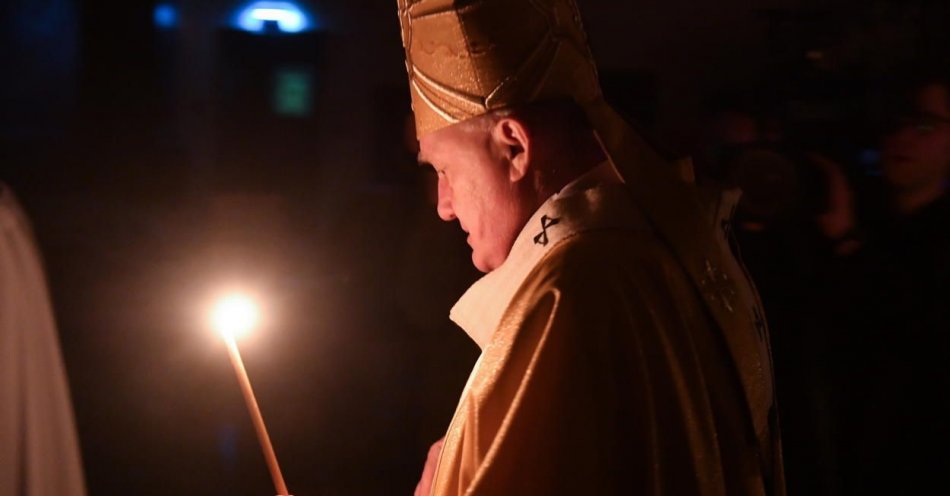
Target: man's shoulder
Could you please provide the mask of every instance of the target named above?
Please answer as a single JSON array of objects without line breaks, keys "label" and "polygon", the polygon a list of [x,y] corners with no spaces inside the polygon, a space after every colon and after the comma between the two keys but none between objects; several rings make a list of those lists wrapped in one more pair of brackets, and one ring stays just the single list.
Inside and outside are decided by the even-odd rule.
[{"label": "man's shoulder", "polygon": [[619,265],[651,260],[655,261],[668,259],[672,255],[666,244],[651,230],[604,229],[583,232],[566,239],[553,249],[539,265],[548,264],[566,273],[585,272],[600,268],[609,271]]},{"label": "man's shoulder", "polygon": [[650,230],[605,229],[585,232],[569,237],[558,244],[540,261],[526,280],[526,286],[534,284],[544,287],[584,287],[593,284],[604,290],[612,287],[612,283],[627,282],[632,278],[654,278],[670,272],[679,273],[678,265],[669,247]]}]

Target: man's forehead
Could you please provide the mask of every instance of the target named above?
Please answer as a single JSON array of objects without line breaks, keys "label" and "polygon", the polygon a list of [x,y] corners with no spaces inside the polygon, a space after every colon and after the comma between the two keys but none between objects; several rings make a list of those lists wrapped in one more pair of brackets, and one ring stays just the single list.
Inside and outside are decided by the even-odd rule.
[{"label": "man's forehead", "polygon": [[418,162],[423,165],[427,165],[433,162],[437,155],[440,157],[446,153],[455,150],[466,145],[472,138],[471,132],[472,128],[471,124],[475,119],[469,119],[425,134],[419,138],[419,152],[417,156]]},{"label": "man's forehead", "polygon": [[439,142],[429,135],[428,135],[419,138],[419,150],[417,154],[417,161],[419,165],[426,166],[430,165],[434,157],[433,156],[438,154],[438,150]]},{"label": "man's forehead", "polygon": [[417,159],[418,165],[423,166],[427,166],[431,165],[430,161],[427,158],[427,157],[423,151],[420,151],[417,155]]}]

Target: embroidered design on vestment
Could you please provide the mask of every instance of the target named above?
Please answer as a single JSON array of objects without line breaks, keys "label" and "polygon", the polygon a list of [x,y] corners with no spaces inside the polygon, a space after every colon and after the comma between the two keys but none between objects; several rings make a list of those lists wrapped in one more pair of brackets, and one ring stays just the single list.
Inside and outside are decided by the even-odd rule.
[{"label": "embroidered design on vestment", "polygon": [[534,243],[539,245],[546,246],[549,242],[548,233],[546,229],[559,223],[559,218],[550,218],[546,215],[543,215],[541,219],[542,231],[541,233],[534,237]]},{"label": "embroidered design on vestment", "polygon": [[718,300],[728,312],[733,313],[734,311],[731,301],[732,298],[736,296],[736,291],[728,275],[720,271],[707,259],[705,262],[705,277],[700,281],[700,285],[707,298],[713,301]]}]

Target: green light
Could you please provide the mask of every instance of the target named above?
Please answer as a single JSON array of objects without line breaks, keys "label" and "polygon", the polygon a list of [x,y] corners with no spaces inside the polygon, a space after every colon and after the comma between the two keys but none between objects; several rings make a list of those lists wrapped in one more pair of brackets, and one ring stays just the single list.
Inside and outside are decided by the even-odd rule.
[{"label": "green light", "polygon": [[276,71],[274,80],[273,111],[279,115],[294,117],[305,117],[311,115],[313,102],[313,72],[308,68],[281,68]]}]

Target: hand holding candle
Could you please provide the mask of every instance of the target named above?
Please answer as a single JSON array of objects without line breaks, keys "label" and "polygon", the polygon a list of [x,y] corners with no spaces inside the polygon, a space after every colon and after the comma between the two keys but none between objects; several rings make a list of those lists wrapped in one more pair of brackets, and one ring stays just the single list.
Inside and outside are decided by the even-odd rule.
[{"label": "hand holding candle", "polygon": [[212,312],[212,321],[216,329],[223,337],[227,346],[232,364],[236,373],[271,475],[277,496],[287,496],[288,492],[282,475],[259,408],[237,346],[236,338],[245,335],[256,325],[258,318],[258,311],[256,306],[249,298],[239,295],[231,295],[219,301]]}]

